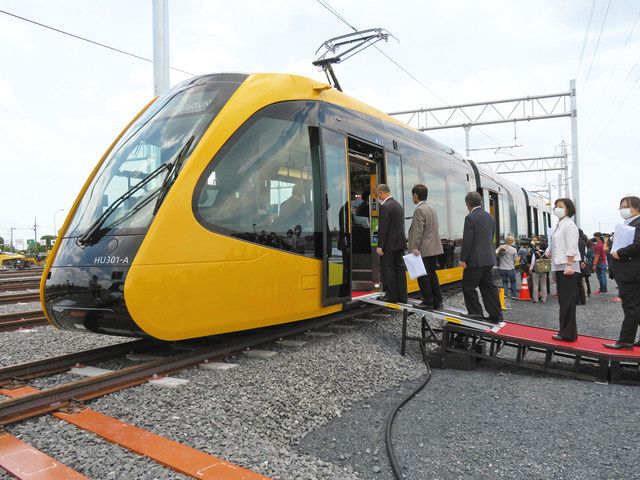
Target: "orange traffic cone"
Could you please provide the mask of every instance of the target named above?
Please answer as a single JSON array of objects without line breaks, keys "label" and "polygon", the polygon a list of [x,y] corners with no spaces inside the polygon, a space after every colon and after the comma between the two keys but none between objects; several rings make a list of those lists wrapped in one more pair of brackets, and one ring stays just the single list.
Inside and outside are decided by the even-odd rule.
[{"label": "orange traffic cone", "polygon": [[531,299],[530,292],[528,286],[528,277],[526,272],[524,272],[523,275],[520,289],[519,300],[526,301],[530,301]]}]

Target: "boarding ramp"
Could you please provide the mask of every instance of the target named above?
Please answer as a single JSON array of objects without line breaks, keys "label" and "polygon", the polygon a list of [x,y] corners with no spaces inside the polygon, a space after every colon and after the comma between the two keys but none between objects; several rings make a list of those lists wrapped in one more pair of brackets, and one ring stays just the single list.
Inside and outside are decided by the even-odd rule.
[{"label": "boarding ramp", "polygon": [[[614,340],[584,335],[580,335],[575,343],[553,340],[555,330],[510,322],[493,323],[468,317],[463,311],[449,307],[438,310],[432,310],[418,307],[419,301],[410,298],[408,303],[390,303],[380,300],[382,293],[372,293],[356,298],[364,302],[403,312],[401,354],[405,355],[407,342],[418,342],[423,357],[434,367],[471,370],[483,362],[490,362],[562,375],[585,380],[594,380],[605,383],[616,383],[640,385],[640,346],[629,350],[614,350],[604,347],[602,343]],[[420,335],[408,335],[408,323],[418,318]],[[435,350],[425,348],[430,342],[440,347]]]}]

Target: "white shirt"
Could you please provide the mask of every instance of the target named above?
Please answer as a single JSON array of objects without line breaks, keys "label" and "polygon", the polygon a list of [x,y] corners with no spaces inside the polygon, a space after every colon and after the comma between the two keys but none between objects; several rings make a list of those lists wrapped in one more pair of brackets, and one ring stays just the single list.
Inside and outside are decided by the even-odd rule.
[{"label": "white shirt", "polygon": [[426,199],[425,201],[420,201],[417,205],[416,203],[416,208],[418,208],[421,204],[426,203]]},{"label": "white shirt", "polygon": [[[578,229],[570,218],[565,216],[558,223],[553,231],[549,233],[549,246],[547,251],[551,258],[552,262],[551,272],[563,271],[567,265],[566,259],[572,252],[574,259],[572,266],[575,272],[580,272],[580,261],[575,259],[580,259],[580,254],[578,248]],[[562,230],[570,230],[575,236],[575,244],[572,240],[572,245],[568,245],[565,234]]]},{"label": "white shirt", "polygon": [[471,211],[472,213],[475,209],[482,208],[481,206],[478,206],[474,207]]},{"label": "white shirt", "polygon": [[380,202],[380,205],[383,205],[389,198],[393,198],[392,195],[389,195],[389,196],[385,198],[385,199]]}]

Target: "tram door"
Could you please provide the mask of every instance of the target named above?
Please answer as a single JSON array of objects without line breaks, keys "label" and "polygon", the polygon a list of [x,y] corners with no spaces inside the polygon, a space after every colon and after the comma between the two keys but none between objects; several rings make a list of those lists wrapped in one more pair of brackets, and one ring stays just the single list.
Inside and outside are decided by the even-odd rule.
[{"label": "tram door", "polygon": [[316,229],[322,231],[323,259],[322,302],[324,306],[345,302],[351,299],[351,271],[350,248],[351,241],[350,208],[350,202],[348,176],[347,140],[345,135],[331,130],[320,129],[321,163],[324,194],[322,200],[322,208],[323,214],[320,220],[323,224]]},{"label": "tram door", "polygon": [[493,238],[493,243],[497,246],[500,240],[501,222],[501,215],[500,208],[499,195],[497,192],[485,189],[483,191],[483,199],[486,210],[491,214],[494,219],[496,227]]},{"label": "tram door", "polygon": [[380,284],[380,277],[379,258],[376,253],[378,217],[379,210],[375,189],[382,176],[382,149],[350,139],[349,157],[348,161],[350,192],[352,205],[351,212],[351,254],[352,276],[352,289],[354,293],[378,291]]},{"label": "tram door", "polygon": [[377,232],[378,207],[375,194],[375,187],[384,179],[383,162],[384,155],[381,148],[327,129],[321,129],[321,141],[322,167],[324,175],[323,222],[323,304],[328,305],[350,301],[353,294],[379,291],[380,279],[379,259],[375,252]]}]

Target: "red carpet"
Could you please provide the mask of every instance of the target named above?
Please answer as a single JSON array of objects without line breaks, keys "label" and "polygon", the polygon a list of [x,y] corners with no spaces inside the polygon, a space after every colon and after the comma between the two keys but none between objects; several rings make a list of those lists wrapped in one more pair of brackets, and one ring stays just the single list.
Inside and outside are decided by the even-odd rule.
[{"label": "red carpet", "polygon": [[370,291],[352,291],[351,297],[352,299],[355,298],[373,293],[377,293],[376,292]]},{"label": "red carpet", "polygon": [[583,335],[579,335],[576,342],[564,342],[554,340],[550,337],[558,332],[555,330],[541,328],[520,324],[508,322],[496,332],[495,336],[501,339],[510,339],[517,342],[521,342],[532,343],[541,346],[549,346],[558,348],[562,350],[595,355],[599,357],[604,357],[627,358],[636,360],[640,360],[640,347],[636,347],[632,350],[614,350],[603,347],[602,342],[614,342],[615,340],[605,339]]}]

